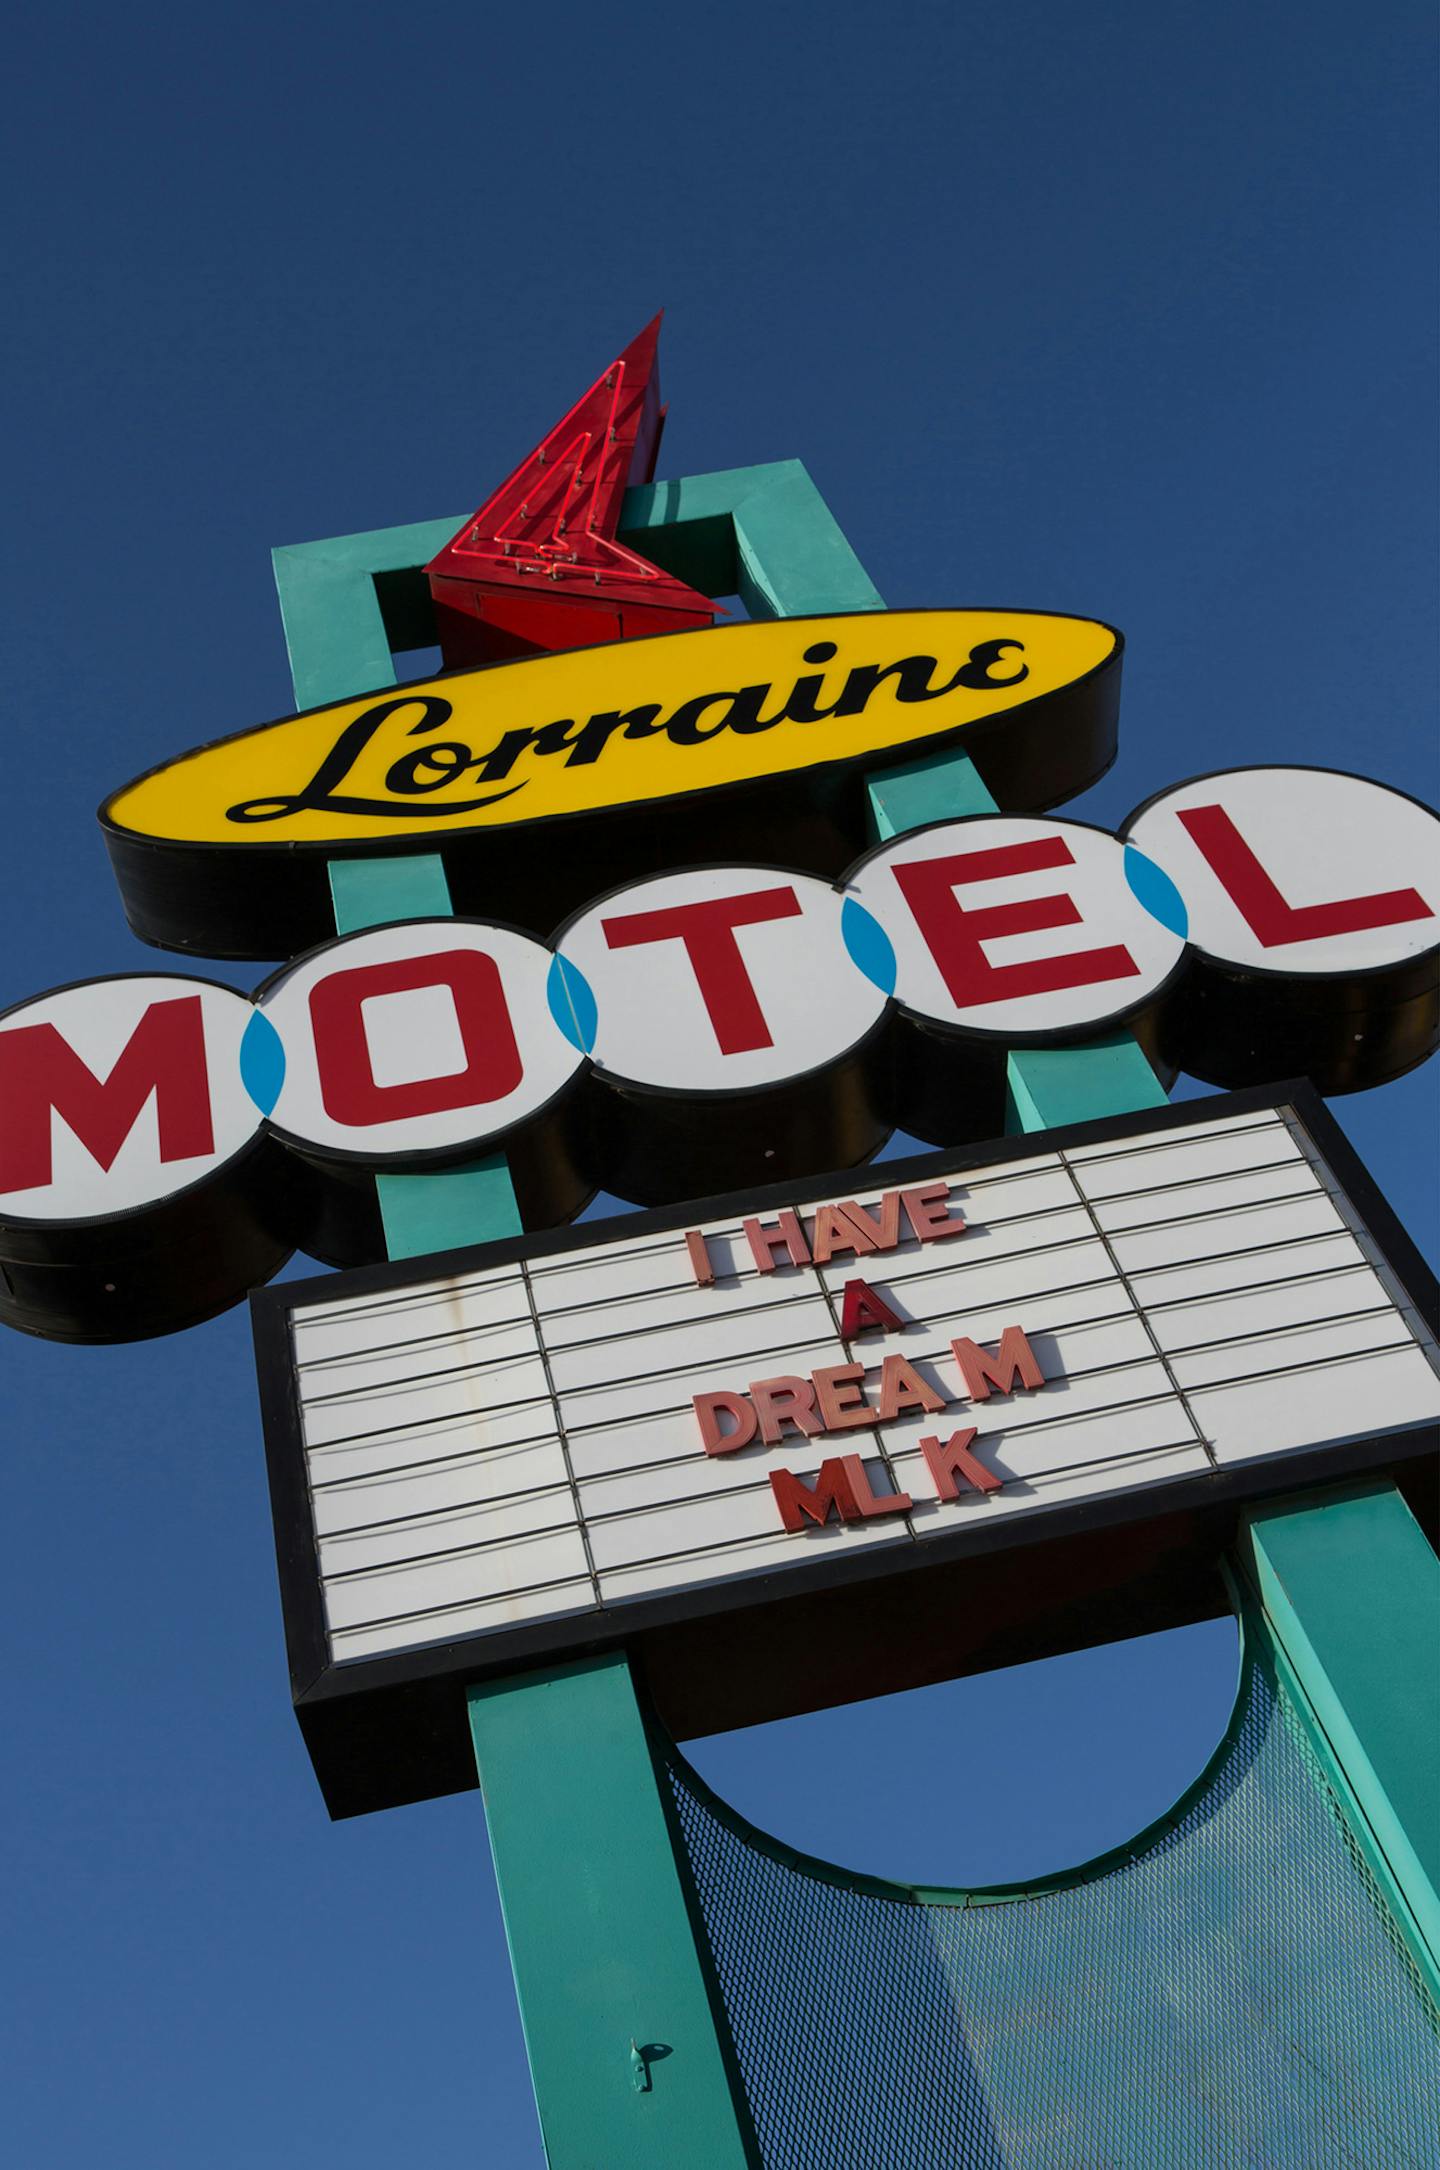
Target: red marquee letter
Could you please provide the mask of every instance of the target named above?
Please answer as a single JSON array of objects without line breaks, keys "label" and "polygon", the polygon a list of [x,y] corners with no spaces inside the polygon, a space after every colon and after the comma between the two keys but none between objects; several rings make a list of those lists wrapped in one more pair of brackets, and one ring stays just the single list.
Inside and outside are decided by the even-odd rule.
[{"label": "red marquee letter", "polygon": [[1044,1375],[1025,1334],[1018,1325],[1005,1328],[994,1357],[967,1336],[952,1341],[952,1351],[960,1369],[966,1392],[974,1401],[988,1400],[992,1387],[1003,1395],[1015,1391],[1017,1382],[1028,1391],[1044,1385]]},{"label": "red marquee letter", "polygon": [[813,1261],[817,1266],[828,1262],[839,1252],[848,1251],[858,1256],[878,1249],[874,1238],[864,1221],[850,1216],[844,1205],[822,1204],[816,1212],[812,1235]]},{"label": "red marquee letter", "polygon": [[963,1477],[967,1485],[983,1493],[989,1493],[1002,1488],[1002,1480],[974,1457],[968,1450],[977,1435],[974,1426],[955,1431],[943,1445],[935,1435],[921,1438],[920,1447],[940,1500],[954,1500],[960,1496],[960,1488],[956,1481],[956,1473]]},{"label": "red marquee letter", "polygon": [[775,1225],[769,1226],[757,1217],[745,1218],[743,1229],[758,1271],[767,1274],[775,1270],[778,1254],[784,1251],[794,1265],[807,1265],[812,1262],[801,1224],[793,1209],[782,1209]]},{"label": "red marquee letter", "polygon": [[853,1521],[907,1511],[913,1503],[909,1494],[873,1494],[860,1455],[850,1455],[822,1461],[813,1488],[789,1470],[770,1471],[770,1483],[786,1530],[801,1531],[806,1521],[822,1526],[834,1510],[842,1521]]},{"label": "red marquee letter", "polygon": [[[746,1445],[755,1437],[758,1419],[755,1410],[746,1395],[716,1390],[692,1397],[692,1403],[699,1425],[705,1453],[714,1456],[730,1453]],[[727,1431],[722,1428],[720,1420],[722,1414],[734,1419],[734,1429]]]},{"label": "red marquee letter", "polygon": [[877,1413],[866,1400],[863,1389],[865,1365],[857,1363],[819,1368],[811,1376],[817,1398],[822,1430],[829,1432],[872,1426],[879,1422]]},{"label": "red marquee letter", "polygon": [[933,1414],[947,1405],[947,1397],[929,1384],[904,1357],[892,1354],[885,1357],[882,1365],[878,1413],[882,1423],[893,1422],[911,1408]]},{"label": "red marquee letter", "polygon": [[921,1243],[946,1239],[965,1232],[966,1225],[963,1215],[949,1211],[950,1184],[944,1180],[906,1190],[900,1195],[914,1234]]},{"label": "red marquee letter", "polygon": [[767,1444],[777,1444],[787,1423],[806,1436],[819,1432],[823,1428],[815,1409],[815,1390],[809,1379],[796,1375],[781,1375],[771,1378],[751,1382],[748,1390],[758,1419],[761,1439]]},{"label": "red marquee letter", "polygon": [[[838,1210],[872,1238],[871,1248],[881,1251],[895,1249],[899,1240],[900,1192],[888,1189],[882,1196],[878,1215],[872,1214],[853,1199],[842,1202]],[[922,1194],[917,1190],[909,1195],[917,1197]]]},{"label": "red marquee letter", "polygon": [[847,1279],[844,1286],[840,1337],[847,1342],[853,1341],[868,1326],[888,1332],[902,1331],[904,1322],[889,1304],[862,1278]]}]

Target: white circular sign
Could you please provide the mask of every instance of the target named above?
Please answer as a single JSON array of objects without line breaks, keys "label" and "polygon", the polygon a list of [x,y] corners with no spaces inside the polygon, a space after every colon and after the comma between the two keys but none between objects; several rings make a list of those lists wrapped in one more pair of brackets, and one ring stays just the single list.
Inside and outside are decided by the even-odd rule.
[{"label": "white circular sign", "polygon": [[845,892],[881,926],[893,953],[893,992],[903,1009],[953,1027],[1010,1038],[1086,1032],[1134,1011],[1152,998],[1181,961],[1185,939],[1184,907],[1169,880],[1107,832],[1042,817],[974,817],[910,832],[872,852],[852,870]]},{"label": "white circular sign", "polygon": [[1149,800],[1125,825],[1127,838],[1168,873],[1186,898],[1192,944],[1216,960],[1291,976],[1347,974],[1391,967],[1423,955],[1440,941],[1440,817],[1402,794],[1359,777],[1317,769],[1275,767],[1236,770],[1190,780]]},{"label": "white circular sign", "polygon": [[562,962],[592,989],[596,1008],[591,1056],[600,1072],[655,1088],[699,1092],[771,1087],[832,1063],[867,1036],[885,1012],[885,994],[852,963],[842,896],[820,879],[768,866],[718,866],[689,869],[629,885],[587,907],[555,936]]},{"label": "white circular sign", "polygon": [[313,951],[258,990],[259,1013],[274,1033],[274,1082],[266,1109],[278,1130],[328,1156],[360,1158],[373,1163],[477,1147],[535,1114],[572,1079],[584,1056],[556,1016],[555,959],[545,944],[514,929],[456,919],[398,923],[365,931]]},{"label": "white circular sign", "polygon": [[261,1115],[242,1083],[240,1050],[254,1011],[248,998],[215,983],[175,975],[153,974],[100,979],[53,990],[0,1017],[0,1216],[46,1223],[113,1217],[151,1205],[206,1178],[247,1146],[261,1127]]}]

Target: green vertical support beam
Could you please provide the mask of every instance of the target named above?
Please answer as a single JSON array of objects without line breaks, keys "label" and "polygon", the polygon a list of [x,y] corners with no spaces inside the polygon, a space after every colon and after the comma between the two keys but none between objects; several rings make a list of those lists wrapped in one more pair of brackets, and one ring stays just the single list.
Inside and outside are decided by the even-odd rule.
[{"label": "green vertical support beam", "polygon": [[451,916],[453,907],[441,856],[429,853],[385,858],[336,859],[329,862],[328,873],[337,932],[342,936],[373,927],[410,919]]},{"label": "green vertical support beam", "polygon": [[[1134,1037],[1122,1029],[1074,1047],[1012,1050],[1007,1059],[1007,1132],[1021,1134],[1165,1104],[1168,1096]],[[943,751],[874,775],[868,781],[872,829],[881,841],[928,822],[999,811],[969,757],[953,751]]]},{"label": "green vertical support beam", "polygon": [[497,1153],[437,1174],[381,1173],[376,1181],[388,1257],[393,1260],[502,1239],[523,1232],[505,1154]]},{"label": "green vertical support beam", "polygon": [[1168,1094],[1132,1033],[1122,1029],[1073,1047],[1014,1050],[1008,1055],[1006,1127],[1009,1134],[1024,1134],[1168,1104]]},{"label": "green vertical support beam", "polygon": [[740,2086],[727,2061],[726,2036],[679,1868],[656,1769],[625,1656],[619,1653],[471,1689],[470,1722],[549,2170],[756,2170],[759,2159],[746,2131]]},{"label": "green vertical support beam", "polygon": [[1438,2004],[1440,2000],[1440,1560],[1394,1484],[1375,1482],[1268,1504],[1245,1516],[1239,1539],[1240,1566],[1260,1598],[1263,1624],[1364,1852]]},{"label": "green vertical support beam", "polygon": [[867,778],[870,824],[875,840],[884,842],[930,822],[998,812],[999,808],[968,757],[951,749],[945,749],[885,770]]}]

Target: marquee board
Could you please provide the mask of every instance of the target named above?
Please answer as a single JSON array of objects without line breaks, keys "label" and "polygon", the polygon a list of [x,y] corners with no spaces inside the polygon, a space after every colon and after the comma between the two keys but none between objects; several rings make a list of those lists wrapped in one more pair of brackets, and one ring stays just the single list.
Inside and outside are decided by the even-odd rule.
[{"label": "marquee board", "polygon": [[1433,1450],[1440,1403],[1435,1284],[1310,1087],[1235,1093],[1029,1139],[955,1150],[392,1266],[293,1283],[252,1297],[292,1681],[299,1717],[331,1812],[341,1816],[474,1784],[463,1713],[466,1685],[507,1669],[623,1643],[642,1654],[667,1721],[684,1736],[849,1699],[1217,1610],[1213,1568],[1240,1500],[1377,1468],[1412,1477]]}]

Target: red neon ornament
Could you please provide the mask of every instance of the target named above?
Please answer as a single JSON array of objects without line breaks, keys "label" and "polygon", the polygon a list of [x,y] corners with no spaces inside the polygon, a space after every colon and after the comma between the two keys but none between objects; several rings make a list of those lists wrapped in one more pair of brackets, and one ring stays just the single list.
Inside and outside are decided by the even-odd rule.
[{"label": "red neon ornament", "polygon": [[665,411],[660,402],[657,351],[661,319],[658,314],[426,568],[446,668],[708,625],[716,614],[711,601],[616,541],[624,491],[653,476]]}]

